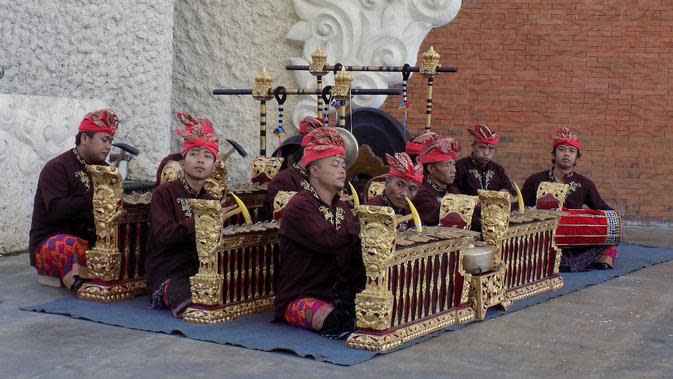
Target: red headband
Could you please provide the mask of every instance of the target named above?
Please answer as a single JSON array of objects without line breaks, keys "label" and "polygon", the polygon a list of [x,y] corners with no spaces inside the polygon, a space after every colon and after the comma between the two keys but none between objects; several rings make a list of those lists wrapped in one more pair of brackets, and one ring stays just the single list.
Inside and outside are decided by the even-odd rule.
[{"label": "red headband", "polygon": [[493,132],[489,129],[487,125],[483,124],[476,124],[474,129],[466,129],[474,138],[474,143],[482,143],[497,146],[499,142],[500,138],[497,133]]},{"label": "red headband", "polygon": [[322,127],[313,130],[306,135],[302,141],[302,146],[305,148],[301,162],[306,168],[311,162],[333,156],[345,156],[345,144],[343,139],[337,131],[330,127]]},{"label": "red headband", "polygon": [[419,158],[421,163],[424,164],[449,161],[450,160],[455,160],[458,156],[458,154],[461,150],[460,144],[454,138],[441,138],[431,144],[421,153]]},{"label": "red headband", "polygon": [[406,180],[411,180],[421,185],[423,181],[423,169],[421,164],[414,166],[413,162],[407,153],[395,153],[394,157],[386,153],[386,160],[388,165],[390,166],[389,175]]},{"label": "red headband", "polygon": [[106,133],[113,138],[119,123],[117,115],[111,109],[103,109],[87,114],[81,122],[79,128],[79,132],[99,132]]},{"label": "red headband", "polygon": [[179,112],[175,115],[181,123],[186,126],[184,130],[176,130],[176,134],[182,136],[184,140],[181,152],[183,156],[191,149],[197,147],[201,147],[206,149],[212,153],[216,158],[219,150],[219,146],[215,131],[210,120],[204,117],[195,117],[187,113]]},{"label": "red headband", "polygon": [[569,128],[561,127],[563,128],[556,129],[558,130],[550,135],[553,141],[553,149],[560,145],[567,145],[572,146],[579,150],[581,149],[581,143],[577,135],[573,133]]},{"label": "red headband", "polygon": [[425,148],[429,144],[440,138],[435,132],[428,131],[421,134],[416,137],[411,141],[406,144],[405,150],[408,155],[419,155]]}]

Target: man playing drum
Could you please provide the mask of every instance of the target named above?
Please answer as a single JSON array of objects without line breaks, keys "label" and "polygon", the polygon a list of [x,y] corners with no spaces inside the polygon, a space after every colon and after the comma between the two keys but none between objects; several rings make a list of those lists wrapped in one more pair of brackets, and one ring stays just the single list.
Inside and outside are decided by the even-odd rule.
[{"label": "man playing drum", "polygon": [[[568,185],[568,191],[564,204],[564,208],[573,209],[580,209],[584,207],[594,210],[613,210],[610,206],[604,202],[594,184],[591,180],[575,172],[575,167],[581,155],[581,143],[577,135],[567,128],[559,128],[551,137],[553,141],[552,158],[553,168],[532,175],[525,181],[522,192],[526,206],[535,206],[538,186],[543,182],[551,182],[564,183]],[[613,246],[585,246],[564,249],[561,265],[562,270],[574,271],[581,271],[588,267],[600,269],[612,268],[617,255],[617,248]]]}]

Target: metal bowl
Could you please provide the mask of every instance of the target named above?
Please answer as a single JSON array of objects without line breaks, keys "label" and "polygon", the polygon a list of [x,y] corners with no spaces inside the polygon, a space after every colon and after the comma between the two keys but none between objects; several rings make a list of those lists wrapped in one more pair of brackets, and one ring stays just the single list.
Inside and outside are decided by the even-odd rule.
[{"label": "metal bowl", "polygon": [[474,245],[470,244],[463,252],[462,263],[465,271],[471,274],[479,274],[491,271],[495,268],[495,259],[496,247],[489,245]]}]

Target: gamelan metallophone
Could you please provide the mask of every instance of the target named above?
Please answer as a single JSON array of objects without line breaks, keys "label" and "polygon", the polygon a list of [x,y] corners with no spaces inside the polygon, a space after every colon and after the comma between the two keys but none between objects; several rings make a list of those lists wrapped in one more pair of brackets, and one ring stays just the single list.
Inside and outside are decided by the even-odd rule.
[{"label": "gamelan metallophone", "polygon": [[356,296],[357,329],[347,340],[347,346],[376,351],[385,351],[393,349],[406,342],[458,323],[463,323],[474,319],[475,315],[468,302],[468,287],[461,272],[461,251],[467,244],[467,237],[457,229],[434,227],[425,227],[421,233],[413,230],[398,233],[394,211],[390,207],[362,206],[357,210],[361,228],[361,238],[363,259],[366,269],[366,288]]},{"label": "gamelan metallophone", "polygon": [[146,292],[144,265],[145,250],[149,231],[149,216],[150,194],[123,196],[121,176],[116,168],[108,166],[86,166],[92,178],[94,188],[93,201],[94,219],[96,231],[96,242],[94,247],[86,252],[87,265],[91,279],[78,290],[77,296],[81,299],[99,302],[110,302],[128,299]]},{"label": "gamelan metallophone", "polygon": [[197,274],[190,278],[193,304],[183,314],[184,321],[209,324],[231,320],[238,317],[271,308],[273,300],[273,274],[279,257],[278,222],[271,222],[248,225],[230,226],[223,229],[221,225],[222,210],[218,200],[201,200],[189,199],[195,218],[197,250],[199,261],[199,269]]}]

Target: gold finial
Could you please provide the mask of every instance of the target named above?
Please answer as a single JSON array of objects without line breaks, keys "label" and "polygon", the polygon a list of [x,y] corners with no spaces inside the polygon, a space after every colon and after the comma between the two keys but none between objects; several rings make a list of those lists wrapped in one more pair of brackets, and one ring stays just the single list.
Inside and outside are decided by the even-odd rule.
[{"label": "gold finial", "polygon": [[434,76],[437,74],[436,69],[439,65],[440,55],[435,51],[432,45],[422,56],[420,71],[424,76]]},{"label": "gold finial", "polygon": [[312,60],[309,66],[309,71],[312,75],[317,76],[323,76],[327,74],[325,67],[327,59],[327,54],[323,49],[319,47],[316,51],[311,54]]},{"label": "gold finial", "polygon": [[255,82],[253,88],[253,97],[257,100],[271,100],[273,97],[273,81],[268,71],[263,67],[261,71],[255,79]]},{"label": "gold finial", "polygon": [[351,75],[343,68],[335,75],[335,84],[332,90],[332,97],[336,100],[342,101],[349,100],[350,91],[353,79]]}]

